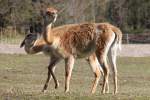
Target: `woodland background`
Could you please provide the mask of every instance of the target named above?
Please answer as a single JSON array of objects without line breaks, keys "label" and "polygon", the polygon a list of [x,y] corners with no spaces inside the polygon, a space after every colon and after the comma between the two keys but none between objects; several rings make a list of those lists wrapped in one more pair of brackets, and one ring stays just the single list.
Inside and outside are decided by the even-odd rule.
[{"label": "woodland background", "polygon": [[0,28],[1,34],[24,34],[29,27],[29,25],[40,20],[41,11],[50,6],[55,7],[59,12],[58,20],[56,21],[55,26],[67,24],[71,23],[92,22],[109,22],[119,27],[123,32],[124,33],[130,33],[139,34],[149,33],[150,31],[150,0],[0,0]]}]

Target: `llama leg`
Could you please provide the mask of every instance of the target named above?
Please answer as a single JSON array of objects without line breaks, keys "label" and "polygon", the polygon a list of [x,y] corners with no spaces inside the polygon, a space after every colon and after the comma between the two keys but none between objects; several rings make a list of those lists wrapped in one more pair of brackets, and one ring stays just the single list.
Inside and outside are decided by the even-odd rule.
[{"label": "llama leg", "polygon": [[92,55],[89,57],[89,63],[93,71],[95,76],[95,80],[94,80],[92,88],[91,93],[95,93],[97,85],[99,81],[101,73],[100,72],[100,67],[99,69],[100,65],[98,61],[96,56],[94,55],[96,54]]},{"label": "llama leg", "polygon": [[[48,84],[52,77],[49,69],[48,69],[47,78],[44,86],[42,92],[46,92],[44,91],[47,90]],[[54,66],[53,69],[54,72],[56,66]],[[50,64],[49,64],[48,68],[49,68]]]},{"label": "llama leg", "polygon": [[103,69],[104,75],[102,89],[102,93],[105,94],[103,93],[108,93],[109,91],[108,79],[109,75],[109,66],[108,66],[106,57],[107,57],[105,52],[105,54],[97,52],[97,54],[96,54],[99,62],[101,66]]},{"label": "llama leg", "polygon": [[108,55],[109,61],[110,62],[113,73],[114,89],[114,93],[115,95],[118,91],[117,88],[118,90],[117,85],[117,71],[116,62],[117,52],[117,48],[115,44],[109,51]]},{"label": "llama leg", "polygon": [[55,88],[56,90],[59,86],[59,84],[58,80],[57,80],[55,75],[54,74],[53,70],[51,69],[50,71],[55,83]]},{"label": "llama leg", "polygon": [[97,56],[100,64],[102,66],[104,73],[104,78],[103,83],[104,81],[103,85],[102,90],[103,95],[105,93],[109,93],[109,86],[108,82],[109,74],[109,67],[107,62],[107,58],[108,52],[115,38],[115,36],[114,31],[113,33],[110,29],[109,32],[108,30],[109,34],[112,34],[108,36],[110,37],[106,37],[108,38],[104,41],[102,43],[100,46],[98,46],[96,53]]},{"label": "llama leg", "polygon": [[68,57],[70,58],[65,59],[65,92],[69,92],[69,88],[70,82],[72,71],[74,64],[74,57],[72,56]]},{"label": "llama leg", "polygon": [[105,94],[103,93],[108,93],[109,91],[108,79],[109,75],[109,70],[107,62],[103,61],[105,62],[101,61],[100,62],[100,63],[103,68],[104,73],[104,77],[102,89],[102,93]]},{"label": "llama leg", "polygon": [[[55,66],[59,61],[59,59],[57,58],[51,58],[50,64],[49,64],[48,68],[48,72],[47,76],[48,74],[47,79],[43,88],[42,92],[43,92],[47,89],[49,81],[50,79],[51,81],[51,75],[53,74],[54,77],[52,78],[56,77],[54,75]],[[55,79],[57,78],[54,79],[55,83],[55,87],[56,89],[59,85],[58,81]]]}]

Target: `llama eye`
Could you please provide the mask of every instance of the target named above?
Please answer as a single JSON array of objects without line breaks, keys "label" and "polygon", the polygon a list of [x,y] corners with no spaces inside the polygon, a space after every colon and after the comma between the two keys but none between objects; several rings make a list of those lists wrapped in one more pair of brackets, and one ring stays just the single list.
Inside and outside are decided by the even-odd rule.
[{"label": "llama eye", "polygon": [[55,14],[55,12],[46,12],[46,15],[50,17],[50,16],[54,16]]},{"label": "llama eye", "polygon": [[46,11],[46,15],[51,16],[52,14],[53,13],[47,12]]},{"label": "llama eye", "polygon": [[31,34],[29,34],[26,36],[27,38],[31,37]]},{"label": "llama eye", "polygon": [[54,15],[56,13],[52,12],[51,11],[51,15]]}]

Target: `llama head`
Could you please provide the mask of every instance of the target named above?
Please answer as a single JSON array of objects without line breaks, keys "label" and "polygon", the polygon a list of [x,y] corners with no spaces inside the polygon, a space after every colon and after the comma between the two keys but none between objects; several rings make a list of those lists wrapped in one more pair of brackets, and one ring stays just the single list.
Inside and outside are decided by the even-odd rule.
[{"label": "llama head", "polygon": [[24,50],[27,52],[25,53],[31,54],[31,51],[30,50],[33,46],[37,38],[37,34],[29,33],[25,36],[25,37],[20,46],[20,48],[24,47]]},{"label": "llama head", "polygon": [[57,12],[59,12],[55,9],[51,7],[49,8],[47,8],[44,16],[44,23],[46,27],[48,25],[55,22],[57,18]]},{"label": "llama head", "polygon": [[26,46],[25,47],[25,48],[28,47],[32,47],[39,36],[41,33],[42,35],[43,30],[43,26],[42,23],[38,22],[38,24],[35,20],[35,22],[33,22],[32,26],[31,24],[28,31],[29,31],[25,36],[25,37],[21,43],[20,47]]},{"label": "llama head", "polygon": [[25,48],[30,48],[34,45],[34,41],[35,42],[37,38],[37,34],[29,33],[25,36],[25,37],[21,43],[20,48],[21,46],[21,48],[25,46]]}]

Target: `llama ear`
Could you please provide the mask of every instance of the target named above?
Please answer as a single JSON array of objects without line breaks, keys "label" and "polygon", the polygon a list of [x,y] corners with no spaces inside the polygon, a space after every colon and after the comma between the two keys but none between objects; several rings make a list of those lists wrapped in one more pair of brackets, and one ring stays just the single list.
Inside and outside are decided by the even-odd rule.
[{"label": "llama ear", "polygon": [[31,34],[32,32],[33,34],[34,30],[33,25],[32,27],[31,25],[29,30]]},{"label": "llama ear", "polygon": [[20,45],[20,49],[21,48],[25,45],[25,38]]}]

